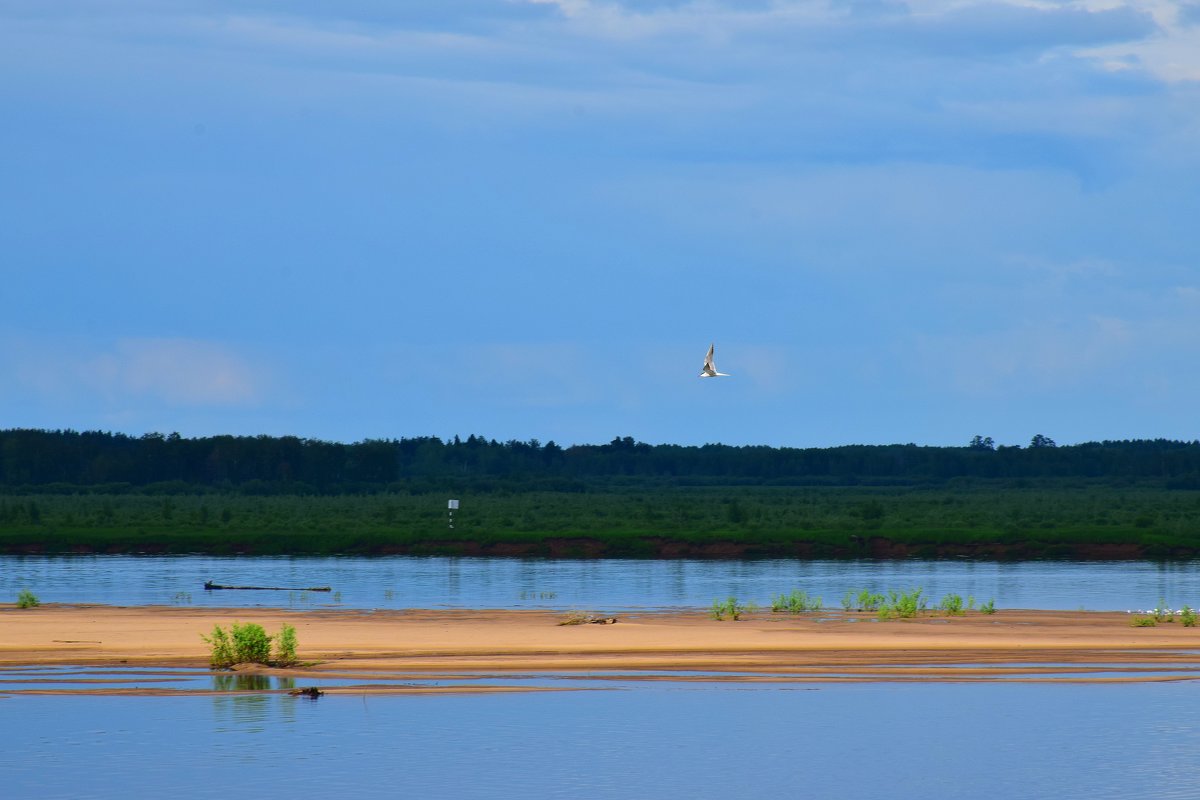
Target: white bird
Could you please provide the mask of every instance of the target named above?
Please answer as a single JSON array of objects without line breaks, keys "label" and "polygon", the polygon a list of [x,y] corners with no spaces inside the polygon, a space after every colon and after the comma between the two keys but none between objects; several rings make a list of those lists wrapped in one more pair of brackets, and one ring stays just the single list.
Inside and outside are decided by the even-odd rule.
[{"label": "white bird", "polygon": [[722,376],[728,376],[730,374],[718,372],[715,367],[714,360],[714,344],[710,344],[710,346],[705,357],[703,367],[699,377],[704,378]]}]

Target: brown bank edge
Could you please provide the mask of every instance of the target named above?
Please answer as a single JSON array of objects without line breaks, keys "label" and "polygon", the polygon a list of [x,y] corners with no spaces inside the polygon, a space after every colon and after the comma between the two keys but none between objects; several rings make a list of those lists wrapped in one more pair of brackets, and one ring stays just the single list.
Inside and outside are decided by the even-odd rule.
[{"label": "brown bank edge", "polygon": [[[587,537],[553,537],[527,542],[487,542],[445,539],[411,543],[353,545],[328,552],[301,549],[287,553],[293,555],[318,555],[496,557],[584,559],[621,558],[672,559],[730,559],[787,558],[810,559],[972,559],[984,561],[1061,560],[1188,560],[1200,556],[1200,548],[1167,547],[1129,542],[1107,543],[1065,542],[909,543],[878,536],[856,538],[846,546],[811,541],[771,542],[745,542],[726,540],[691,542],[659,537],[647,537],[613,542]],[[37,542],[10,542],[0,547],[0,553],[12,555],[170,554],[174,553],[235,555],[280,554],[277,549],[259,545],[234,533],[224,540],[176,550],[169,544],[150,541],[133,544],[92,545]]]},{"label": "brown bank edge", "polygon": [[[1137,543],[1093,543],[1050,544],[1036,543],[911,544],[882,537],[868,537],[846,547],[807,541],[783,543],[751,543],[731,541],[689,542],[663,538],[642,538],[638,543],[651,559],[698,559],[811,558],[850,559],[967,558],[983,560],[1032,560],[1042,558],[1059,558],[1077,560],[1145,560],[1153,550]],[[588,538],[557,538],[536,542],[483,543],[468,541],[445,541],[377,548],[377,554],[422,555],[431,553],[462,556],[490,556],[572,558],[624,557],[630,550],[629,546]],[[1195,557],[1196,551],[1175,547],[1168,556],[1182,559]]]},{"label": "brown bank edge", "polygon": [[[303,668],[244,667],[238,671],[308,680],[349,679],[353,684],[328,688],[330,694],[397,694],[548,690],[505,681],[538,673],[561,688],[583,673],[592,681],[687,681],[792,684],[866,682],[1008,682],[1115,683],[1200,680],[1200,629],[1164,623],[1152,628],[1132,627],[1132,616],[1118,612],[1007,611],[948,617],[931,611],[915,619],[877,622],[867,613],[787,614],[757,611],[736,622],[711,620],[703,611],[660,611],[623,615],[612,625],[562,625],[566,613],[518,610],[292,610],[260,608],[121,607],[49,604],[26,610],[0,604],[0,672],[49,666],[117,668],[208,668],[208,650],[200,636],[232,621],[255,622],[274,632],[285,623],[296,628]],[[207,689],[86,688],[87,679],[67,679],[63,688],[20,688],[22,677],[3,676],[7,694],[222,694]],[[474,683],[460,686],[396,686],[379,681],[452,681],[466,678]]]}]

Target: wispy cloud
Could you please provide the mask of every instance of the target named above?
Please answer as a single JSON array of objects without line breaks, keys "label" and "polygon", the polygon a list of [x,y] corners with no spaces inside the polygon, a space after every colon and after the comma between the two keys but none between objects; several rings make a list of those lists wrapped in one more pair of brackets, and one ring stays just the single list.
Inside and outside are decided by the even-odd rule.
[{"label": "wispy cloud", "polygon": [[[997,150],[1019,163],[1032,157],[1070,162],[1074,150],[1120,139],[1132,120],[1145,120],[1128,77],[1114,78],[1110,61],[1140,76],[1152,75],[1150,49],[1188,41],[1175,15],[1161,13],[1150,0],[1097,4],[982,1],[877,4],[805,2],[649,2],[598,0],[415,3],[230,0],[216,3],[109,0],[58,4],[19,2],[0,8],[12,23],[7,42],[23,54],[22,73],[50,52],[74,53],[68,60],[44,61],[47,72],[69,71],[70,58],[88,62],[90,70],[178,75],[202,97],[217,89],[234,97],[250,91],[261,105],[338,107],[346,98],[363,97],[354,112],[461,130],[481,123],[493,132],[552,128],[560,137],[554,145],[715,160],[741,159],[995,161]],[[1200,68],[1200,55],[1174,54],[1172,69]],[[602,139],[592,135],[599,121],[606,130]],[[134,78],[151,92],[156,81]]]},{"label": "wispy cloud", "polygon": [[1093,384],[1120,385],[1121,375],[1138,356],[1148,356],[1155,345],[1148,327],[1127,320],[1095,316],[1080,324],[1056,322],[1031,322],[996,332],[940,337],[921,337],[916,350],[927,379],[944,389],[972,396],[1008,396],[1018,398],[1070,390]]},{"label": "wispy cloud", "polygon": [[172,407],[253,407],[262,402],[269,388],[265,370],[228,346],[199,340],[138,338],[123,339],[102,350],[86,350],[76,340],[70,348],[59,342],[22,340],[19,344],[10,340],[4,351],[18,388],[36,393],[50,403],[92,402],[112,407],[133,404],[157,403]]},{"label": "wispy cloud", "polygon": [[[1190,361],[1197,244],[1193,209],[1199,162],[1200,5],[1159,0],[353,0],[10,0],[0,3],[0,147],[12,154],[0,196],[0,254],[9,294],[54,302],[11,304],[1,325],[23,339],[0,340],[0,400],[30,419],[75,421],[97,408],[134,426],[150,409],[156,426],[181,418],[209,429],[284,423],[298,432],[355,436],[472,430],[495,435],[556,425],[556,438],[639,432],[663,440],[770,438],[793,424],[800,401],[819,403],[827,435],[888,437],[922,414],[941,422],[963,397],[1008,412],[1007,397],[1021,393],[1068,416],[1102,382],[1116,405],[1125,377]],[[710,336],[733,380],[712,384],[693,377]],[[67,398],[70,413],[43,410]]]}]

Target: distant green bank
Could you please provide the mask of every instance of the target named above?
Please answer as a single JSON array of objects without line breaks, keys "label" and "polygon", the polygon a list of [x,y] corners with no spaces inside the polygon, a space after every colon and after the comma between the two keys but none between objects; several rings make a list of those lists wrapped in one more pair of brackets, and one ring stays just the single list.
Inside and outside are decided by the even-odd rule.
[{"label": "distant green bank", "polygon": [[1142,440],[1091,442],[1060,447],[1050,438],[1037,433],[1027,446],[999,446],[979,435],[960,448],[902,444],[801,448],[755,446],[646,444],[625,436],[604,444],[562,445],[534,440],[500,442],[474,436],[444,440],[434,437],[364,441],[348,444],[290,437],[185,437],[150,433],[137,437],[112,433],[0,429],[0,493],[225,493],[251,495],[354,495],[367,493],[585,491],[609,488],[649,489],[658,486],[886,486],[931,487],[1000,482],[1018,486],[1048,485],[1056,481],[1142,484],[1182,490],[1200,490],[1200,441]]},{"label": "distant green bank", "polygon": [[[1050,486],[862,487],[714,486],[609,487],[577,491],[389,492],[334,495],[297,495],[94,493],[0,493],[0,551],[10,554],[105,553],[178,553],[291,555],[477,555],[546,557],[725,558],[788,557],[812,558],[1185,559],[1200,557],[1200,490],[1082,483]],[[447,500],[461,500],[451,528]]]}]

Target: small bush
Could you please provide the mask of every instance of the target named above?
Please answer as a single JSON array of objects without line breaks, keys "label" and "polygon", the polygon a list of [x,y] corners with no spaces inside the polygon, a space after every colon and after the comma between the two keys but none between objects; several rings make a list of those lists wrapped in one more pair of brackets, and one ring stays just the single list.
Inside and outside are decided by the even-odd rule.
[{"label": "small bush", "polygon": [[[244,625],[234,622],[229,633],[219,626],[215,626],[211,637],[201,636],[211,646],[210,663],[213,668],[223,668],[239,663],[247,663],[270,664],[271,638],[260,625],[251,622]],[[293,658],[295,646],[293,629],[291,647]],[[291,626],[284,626],[286,630]]]},{"label": "small bush", "polygon": [[1154,617],[1136,617],[1131,624],[1135,627],[1154,627],[1158,624]]},{"label": "small bush", "polygon": [[239,664],[243,662],[266,664],[270,662],[271,644],[271,638],[260,625],[253,623],[241,625],[235,622],[232,626],[232,634],[235,656]]},{"label": "small bush", "polygon": [[234,656],[234,651],[228,633],[219,626],[214,626],[211,638],[202,635],[202,639],[210,645],[210,665],[214,668],[222,668],[230,666],[237,662]]},{"label": "small bush", "polygon": [[918,613],[926,608],[926,601],[922,596],[922,588],[918,587],[908,592],[889,591],[889,598],[880,605],[878,615],[881,620],[896,618],[914,618]]},{"label": "small bush", "polygon": [[804,590],[793,590],[790,594],[777,596],[772,602],[772,612],[778,612],[785,611],[791,613],[800,613],[810,611],[819,611],[822,606],[820,597],[809,597]]},{"label": "small bush", "polygon": [[870,589],[862,589],[855,595],[853,589],[847,592],[842,601],[843,609],[849,611],[877,611],[886,599],[882,594],[873,593]]},{"label": "small bush", "polygon": [[982,613],[990,615],[996,613],[995,603],[994,599],[990,599],[985,603],[981,605],[979,609]]},{"label": "small bush", "polygon": [[1180,621],[1184,627],[1195,627],[1197,620],[1197,612],[1187,605],[1184,605],[1180,613]]},{"label": "small bush", "polygon": [[32,592],[27,589],[21,589],[18,595],[17,602],[17,607],[21,609],[26,609],[36,607],[40,605],[40,601]]},{"label": "small bush", "polygon": [[277,666],[292,666],[298,662],[297,653],[297,639],[294,627],[284,624],[276,639],[276,647],[275,662]]},{"label": "small bush", "polygon": [[947,594],[940,603],[939,608],[947,615],[962,615],[965,613],[961,596],[954,594]]},{"label": "small bush", "polygon": [[755,610],[753,605],[749,604],[740,604],[736,597],[731,596],[724,601],[715,600],[710,611],[710,616],[714,619],[719,621],[723,620],[727,617],[735,621],[739,619],[744,614]]}]

